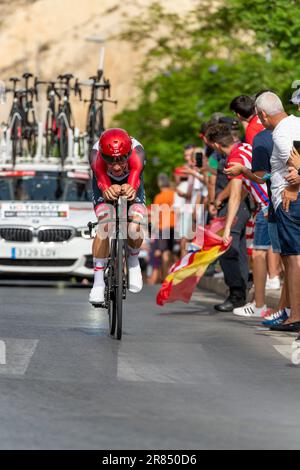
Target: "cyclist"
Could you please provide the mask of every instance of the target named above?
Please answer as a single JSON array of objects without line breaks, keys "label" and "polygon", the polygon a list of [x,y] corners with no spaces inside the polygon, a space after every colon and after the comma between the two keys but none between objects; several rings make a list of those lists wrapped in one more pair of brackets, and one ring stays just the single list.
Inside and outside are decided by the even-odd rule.
[{"label": "cyclist", "polygon": [[[118,200],[119,196],[126,196],[130,206],[129,210],[131,222],[128,226],[128,240],[129,256],[128,260],[129,274],[129,292],[138,293],[143,287],[142,275],[138,257],[140,247],[143,241],[143,233],[139,223],[147,213],[145,202],[145,195],[142,174],[145,162],[145,154],[143,146],[135,139],[131,137],[125,130],[117,128],[111,128],[102,133],[99,140],[94,146],[90,156],[90,162],[93,173],[93,200],[95,213],[101,225],[98,230],[93,243],[94,273],[94,284],[90,294],[89,301],[93,304],[103,303],[105,290],[104,273],[109,253],[109,238],[102,234],[109,228],[107,223],[104,228],[103,222],[111,217],[111,203]],[[135,236],[130,238],[130,233],[134,232]]]}]

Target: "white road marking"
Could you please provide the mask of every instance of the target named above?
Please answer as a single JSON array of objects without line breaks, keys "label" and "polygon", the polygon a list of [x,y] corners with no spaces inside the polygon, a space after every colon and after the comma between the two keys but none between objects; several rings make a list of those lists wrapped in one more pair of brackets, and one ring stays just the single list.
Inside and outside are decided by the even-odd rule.
[{"label": "white road marking", "polygon": [[132,354],[120,353],[118,359],[118,370],[117,374],[118,380],[121,380],[133,382],[145,382],[172,383],[176,383],[176,380],[170,376],[170,371],[165,368],[158,365],[150,364],[145,362],[137,355],[133,353]]},{"label": "white road marking", "polygon": [[292,353],[293,352],[291,346],[292,345],[273,345],[273,346],[277,352],[290,361],[291,361]]},{"label": "white road marking", "polygon": [[290,361],[295,364],[300,353],[300,349],[295,352],[293,348],[292,349],[293,342],[294,344],[295,337],[287,336],[280,336],[276,338],[276,341],[282,343],[280,344],[273,345],[273,346],[277,352]]},{"label": "white road marking", "polygon": [[5,342],[1,340],[0,343],[0,365],[6,365],[6,344]]},{"label": "white road marking", "polygon": [[6,364],[0,366],[0,375],[13,375],[20,376],[25,374],[28,367],[31,359],[36,349],[39,340],[16,339],[12,338],[1,338],[1,341],[4,341],[6,348]]},{"label": "white road marking", "polygon": [[[197,345],[195,350],[193,346],[189,348],[184,344],[185,351],[188,350],[187,355],[179,348],[178,344],[172,345],[168,344],[168,349],[159,356],[156,351],[152,351],[148,354],[143,348],[137,352],[119,351],[118,356],[117,377],[119,381],[138,382],[149,382],[173,384],[197,384],[201,383],[205,380],[217,386],[219,382],[216,371],[203,348]],[[198,354],[202,359],[196,368],[189,368],[190,360]]]}]

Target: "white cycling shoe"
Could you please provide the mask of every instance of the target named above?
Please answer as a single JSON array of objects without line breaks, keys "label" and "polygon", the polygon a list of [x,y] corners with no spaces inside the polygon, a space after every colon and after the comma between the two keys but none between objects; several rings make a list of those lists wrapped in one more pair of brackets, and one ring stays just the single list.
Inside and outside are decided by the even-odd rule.
[{"label": "white cycling shoe", "polygon": [[105,286],[94,286],[91,291],[89,297],[89,302],[93,305],[101,304],[104,303],[104,300]]},{"label": "white cycling shoe", "polygon": [[131,293],[137,293],[141,291],[143,287],[143,281],[141,269],[139,263],[134,267],[130,266],[129,267],[129,288],[128,288]]}]

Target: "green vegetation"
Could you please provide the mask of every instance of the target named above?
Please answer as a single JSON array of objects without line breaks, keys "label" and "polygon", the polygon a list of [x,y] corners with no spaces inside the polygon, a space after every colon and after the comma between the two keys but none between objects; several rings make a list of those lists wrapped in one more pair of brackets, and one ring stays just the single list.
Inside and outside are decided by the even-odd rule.
[{"label": "green vegetation", "polygon": [[197,135],[201,122],[217,111],[229,114],[228,105],[232,98],[239,94],[254,94],[261,89],[272,89],[280,94],[287,105],[292,92],[292,83],[300,77],[300,15],[299,0],[227,0],[222,5],[212,7],[211,2],[201,0],[197,9],[191,11],[184,17],[166,13],[159,3],[154,3],[145,14],[144,18],[139,18],[131,24],[130,28],[121,39],[133,42],[137,48],[141,46],[145,40],[150,45],[137,81],[140,93],[136,106],[125,110],[117,116],[114,123],[127,129],[144,144],[148,155],[149,164],[145,173],[148,192],[154,191],[156,175],[160,171],[169,171],[182,161],[182,146],[188,142],[200,143]]}]

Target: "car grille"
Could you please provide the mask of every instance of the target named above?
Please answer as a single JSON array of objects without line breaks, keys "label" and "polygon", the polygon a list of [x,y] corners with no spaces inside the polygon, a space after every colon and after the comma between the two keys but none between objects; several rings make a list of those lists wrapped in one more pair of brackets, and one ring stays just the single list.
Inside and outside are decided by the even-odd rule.
[{"label": "car grille", "polygon": [[25,228],[9,227],[1,227],[0,230],[0,237],[5,240],[7,241],[20,242],[31,242],[33,237],[33,231],[30,229]]},{"label": "car grille", "polygon": [[1,226],[0,229],[0,238],[10,242],[32,242],[33,237],[37,237],[38,241],[47,243],[52,242],[56,242],[56,243],[68,241],[73,237],[75,233],[75,229],[71,227],[62,227],[58,228],[42,227],[36,230],[30,228],[14,227],[5,227]]},{"label": "car grille", "polygon": [[62,242],[70,240],[74,234],[74,231],[70,228],[48,228],[46,229],[42,229],[38,230],[38,240],[41,242]]},{"label": "car grille", "polygon": [[28,267],[28,266],[35,267],[68,267],[73,265],[78,260],[74,259],[19,259],[14,259],[0,258],[0,266],[18,266],[23,267],[21,266]]}]

